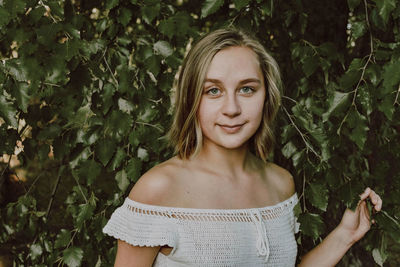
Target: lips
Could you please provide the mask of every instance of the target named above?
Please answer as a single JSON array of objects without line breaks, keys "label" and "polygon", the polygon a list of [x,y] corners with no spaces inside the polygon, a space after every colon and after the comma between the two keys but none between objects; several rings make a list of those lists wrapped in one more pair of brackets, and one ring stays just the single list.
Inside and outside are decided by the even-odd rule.
[{"label": "lips", "polygon": [[240,131],[244,124],[229,125],[219,124],[217,125],[225,132],[229,134],[233,134],[238,132],[239,131]]}]

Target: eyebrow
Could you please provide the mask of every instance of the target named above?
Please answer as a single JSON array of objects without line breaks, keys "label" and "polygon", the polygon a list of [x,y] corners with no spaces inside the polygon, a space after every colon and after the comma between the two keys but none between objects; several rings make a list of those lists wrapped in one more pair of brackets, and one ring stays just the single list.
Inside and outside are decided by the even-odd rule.
[{"label": "eyebrow", "polygon": [[[261,81],[259,79],[255,78],[248,78],[243,80],[242,80],[238,83],[240,84],[244,84],[253,82],[256,83],[261,84]],[[213,79],[209,78],[211,79],[205,79],[204,83],[209,82],[219,84],[223,83],[219,80],[217,79]]]}]

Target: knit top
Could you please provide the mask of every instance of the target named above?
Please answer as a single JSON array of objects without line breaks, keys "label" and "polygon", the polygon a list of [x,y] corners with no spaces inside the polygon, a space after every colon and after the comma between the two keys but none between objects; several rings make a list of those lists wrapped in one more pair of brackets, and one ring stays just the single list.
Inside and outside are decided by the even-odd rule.
[{"label": "knit top", "polygon": [[135,246],[162,246],[167,245],[173,248],[171,253],[167,256],[159,252],[153,265],[157,267],[196,266],[294,266],[297,253],[297,246],[294,235],[298,229],[293,210],[298,201],[297,195],[295,194],[288,199],[275,205],[259,208],[237,209],[203,209],[183,208],[159,206],[140,203],[126,198],[122,206],[116,209],[102,232]]}]

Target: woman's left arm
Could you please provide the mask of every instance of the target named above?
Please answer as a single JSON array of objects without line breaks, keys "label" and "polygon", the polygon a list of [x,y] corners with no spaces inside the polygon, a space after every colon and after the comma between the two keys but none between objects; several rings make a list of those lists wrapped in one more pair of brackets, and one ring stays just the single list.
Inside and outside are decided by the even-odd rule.
[{"label": "woman's left arm", "polygon": [[378,194],[369,188],[367,188],[360,196],[360,200],[355,211],[348,209],[346,210],[340,223],[321,243],[303,257],[299,266],[313,266],[326,267],[335,266],[341,259],[351,246],[363,237],[369,230],[371,226],[370,214],[369,213],[366,201],[370,200],[373,205],[373,209],[377,212],[381,210],[382,205],[382,201]]}]

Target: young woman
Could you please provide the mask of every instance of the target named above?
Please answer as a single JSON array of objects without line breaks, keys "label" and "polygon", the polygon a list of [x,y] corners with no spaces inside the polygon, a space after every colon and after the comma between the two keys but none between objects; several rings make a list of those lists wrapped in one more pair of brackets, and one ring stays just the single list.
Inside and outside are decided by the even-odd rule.
[{"label": "young woman", "polygon": [[[115,266],[294,266],[297,253],[295,237],[296,226],[293,208],[298,201],[292,176],[284,169],[265,160],[272,147],[273,139],[271,125],[280,104],[278,65],[258,41],[235,29],[220,29],[201,38],[185,58],[178,80],[174,121],[169,134],[177,155],[145,173],[134,186],[124,204],[115,211],[103,231],[119,240]],[[368,187],[362,195],[356,211],[347,210],[339,226],[325,238],[323,242],[302,258],[301,266],[334,266],[352,245],[365,235],[371,226],[366,201],[370,199],[376,211],[381,210],[382,200]]]}]

